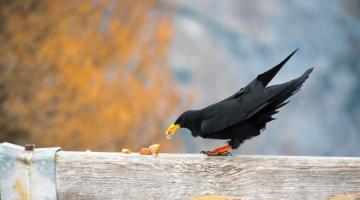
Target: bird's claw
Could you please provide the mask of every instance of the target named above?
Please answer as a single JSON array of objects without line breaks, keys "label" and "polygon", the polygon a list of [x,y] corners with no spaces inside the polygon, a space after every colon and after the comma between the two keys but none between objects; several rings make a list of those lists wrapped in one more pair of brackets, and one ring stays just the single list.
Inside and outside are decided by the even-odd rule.
[{"label": "bird's claw", "polygon": [[228,151],[221,152],[207,151],[201,151],[200,154],[203,154],[209,156],[232,156],[232,153]]}]

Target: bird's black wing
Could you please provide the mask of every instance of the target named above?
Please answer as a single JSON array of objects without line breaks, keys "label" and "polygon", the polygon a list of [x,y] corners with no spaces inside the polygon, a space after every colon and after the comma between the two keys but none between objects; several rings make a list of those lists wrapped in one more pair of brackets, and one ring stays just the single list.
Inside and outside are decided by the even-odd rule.
[{"label": "bird's black wing", "polygon": [[[255,121],[254,125],[255,125],[257,129],[264,129],[267,122],[274,120],[273,115],[279,112],[278,110],[289,102],[289,97],[298,92],[307,78],[308,78],[313,69],[314,68],[309,68],[303,75],[298,78],[293,80],[286,83],[280,84],[281,85],[287,85],[286,89],[284,90],[269,101],[267,103],[269,104],[263,109],[262,109],[253,116],[250,118],[254,121]],[[280,86],[278,85],[274,85],[272,86],[268,87],[264,90],[272,90]]]},{"label": "bird's black wing", "polygon": [[294,51],[280,63],[274,67],[267,71],[257,76],[257,80],[258,80],[262,83],[263,87],[266,87],[268,84],[275,76],[285,63],[299,50],[297,49]]},{"label": "bird's black wing", "polygon": [[287,87],[285,83],[272,88],[271,90],[264,90],[269,81],[273,78],[280,69],[286,62],[296,51],[295,51],[286,58],[286,59],[279,64],[268,71],[260,75],[248,85],[233,95],[229,97],[224,100],[212,105],[207,107],[202,110],[202,120],[200,128],[201,132],[205,134],[210,133],[216,132],[225,129],[230,126],[245,120],[251,117],[258,112],[267,106],[269,103],[268,101],[277,95]]},{"label": "bird's black wing", "polygon": [[263,108],[267,105],[267,101],[273,97],[281,91],[280,87],[270,91],[264,92],[264,88],[260,82],[255,80],[248,85],[248,86],[244,88],[242,93],[235,98],[228,98],[228,99],[209,106],[201,110],[202,119],[200,130],[204,133],[210,133],[219,131],[224,129],[234,124],[242,121],[247,119]]},{"label": "bird's black wing", "polygon": [[[264,89],[268,84],[275,76],[279,71],[286,63],[298,50],[297,48],[295,51],[294,51],[281,62],[277,65],[273,67],[269,70],[257,76],[256,80],[260,82],[261,82],[262,85]],[[223,100],[224,101],[226,101],[234,99],[240,97],[244,92],[244,88],[241,88],[240,90],[231,96]]]}]

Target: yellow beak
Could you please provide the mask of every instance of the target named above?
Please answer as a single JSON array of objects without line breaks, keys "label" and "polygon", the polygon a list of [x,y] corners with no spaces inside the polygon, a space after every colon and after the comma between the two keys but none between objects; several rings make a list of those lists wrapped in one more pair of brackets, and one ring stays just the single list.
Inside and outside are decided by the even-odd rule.
[{"label": "yellow beak", "polygon": [[171,139],[171,138],[179,128],[181,128],[179,124],[171,124],[166,131],[166,134],[165,132],[167,139]]}]

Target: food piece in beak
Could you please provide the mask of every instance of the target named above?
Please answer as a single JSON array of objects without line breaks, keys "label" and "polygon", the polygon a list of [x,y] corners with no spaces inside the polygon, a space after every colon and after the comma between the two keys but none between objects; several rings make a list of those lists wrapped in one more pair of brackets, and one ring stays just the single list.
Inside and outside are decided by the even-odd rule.
[{"label": "food piece in beak", "polygon": [[171,139],[171,138],[180,127],[180,125],[178,124],[171,124],[168,128],[166,132],[166,135],[167,139]]}]

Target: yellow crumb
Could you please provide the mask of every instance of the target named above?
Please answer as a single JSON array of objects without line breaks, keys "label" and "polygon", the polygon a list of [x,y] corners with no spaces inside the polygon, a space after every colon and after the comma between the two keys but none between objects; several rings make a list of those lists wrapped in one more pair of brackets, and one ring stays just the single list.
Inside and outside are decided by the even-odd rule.
[{"label": "yellow crumb", "polygon": [[130,149],[126,148],[124,148],[120,151],[123,153],[129,154],[132,153]]}]

